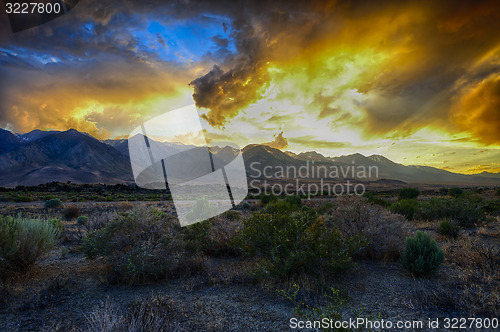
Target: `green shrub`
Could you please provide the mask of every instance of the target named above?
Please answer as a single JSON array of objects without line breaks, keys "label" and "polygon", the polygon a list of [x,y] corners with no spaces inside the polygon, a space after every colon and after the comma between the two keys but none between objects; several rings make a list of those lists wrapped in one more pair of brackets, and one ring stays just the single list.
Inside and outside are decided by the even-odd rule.
[{"label": "green shrub", "polygon": [[132,284],[161,279],[176,271],[180,262],[187,259],[184,254],[182,238],[179,227],[173,218],[157,211],[143,207],[137,207],[121,214],[113,220],[107,223],[105,227],[88,233],[82,241],[81,251],[89,258],[104,257],[109,264],[108,279],[110,283],[127,283]]},{"label": "green shrub", "polygon": [[208,237],[212,224],[210,220],[206,220],[201,222],[200,222],[184,227],[182,230],[184,237],[185,244],[187,249],[191,251],[196,252],[200,251],[206,247],[208,243]]},{"label": "green shrub", "polygon": [[64,220],[71,220],[77,218],[80,214],[80,208],[76,206],[72,205],[73,206],[68,206],[63,209],[62,211],[62,215]]},{"label": "green shrub", "polygon": [[22,218],[20,214],[16,219],[10,216],[0,217],[0,267],[1,271],[6,273],[15,272],[25,272],[35,264],[40,258],[51,250],[55,245],[60,234],[60,230],[51,222],[36,219]]},{"label": "green shrub", "polygon": [[476,196],[469,196],[465,195],[458,198],[434,198],[420,202],[414,199],[408,199],[399,201],[393,204],[389,209],[393,212],[404,215],[409,220],[417,219],[430,220],[449,219],[454,221],[461,226],[465,227],[469,227],[485,220],[485,204],[481,198]]},{"label": "green shrub", "polygon": [[47,222],[53,225],[59,232],[60,233],[62,233],[64,229],[64,227],[60,219],[58,218],[52,218],[47,221]]},{"label": "green shrub", "polygon": [[496,196],[500,196],[500,188],[497,188],[496,192]]},{"label": "green shrub", "polygon": [[278,197],[272,194],[262,194],[260,198],[260,203],[261,201],[262,206],[264,206],[270,203],[275,202],[278,200]]},{"label": "green shrub", "polygon": [[382,206],[383,207],[389,207],[390,205],[390,204],[387,200],[380,197],[371,192],[368,192],[363,195],[368,201],[370,203]]},{"label": "green shrub", "polygon": [[86,225],[88,223],[89,219],[87,216],[82,215],[77,218],[77,223],[80,225]]},{"label": "green shrub", "polygon": [[413,199],[405,199],[397,202],[390,206],[390,211],[400,214],[404,216],[409,220],[413,220],[417,214],[417,213],[419,209],[419,203],[417,200]]},{"label": "green shrub", "polygon": [[62,201],[58,198],[54,198],[47,200],[44,204],[45,208],[56,208],[62,206]]},{"label": "green shrub", "polygon": [[334,206],[332,202],[327,202],[321,205],[321,206],[317,208],[317,213],[321,215],[327,213],[332,210]]},{"label": "green shrub", "polygon": [[418,217],[425,220],[451,219],[463,227],[470,227],[484,220],[485,216],[483,209],[484,203],[475,197],[466,198],[462,197],[457,199],[437,198],[430,199],[420,203],[418,210]]},{"label": "green shrub", "polygon": [[342,235],[339,230],[326,227],[313,210],[302,210],[282,200],[268,205],[261,211],[255,213],[245,221],[242,228],[235,238],[235,243],[246,255],[262,257],[263,261],[260,266],[261,272],[281,278],[285,278],[303,273],[312,275],[342,270],[352,266],[352,255],[362,247],[363,241],[358,237],[347,237]]},{"label": "green shrub", "polygon": [[438,247],[435,240],[431,239],[428,234],[417,230],[416,236],[414,237],[407,238],[405,244],[405,250],[402,256],[402,263],[404,267],[418,277],[434,274],[444,260],[444,253],[442,249]]},{"label": "green shrub", "polygon": [[420,191],[418,189],[414,188],[403,188],[399,190],[398,195],[398,199],[400,200],[411,199],[415,199],[420,195]]},{"label": "green shrub", "polygon": [[496,199],[498,200],[491,200],[484,202],[483,209],[484,212],[487,213],[495,215],[500,215],[500,199]]},{"label": "green shrub", "polygon": [[447,220],[442,220],[439,224],[437,230],[438,233],[445,236],[456,238],[459,234],[460,228],[457,224],[451,221]]},{"label": "green shrub", "polygon": [[65,259],[67,256],[69,252],[69,249],[65,247],[61,248],[61,259]]},{"label": "green shrub", "polygon": [[[297,284],[293,284],[293,289],[287,292],[283,290],[278,292],[293,304],[295,316],[299,317],[304,320],[311,321],[321,321],[324,319],[336,321],[347,321],[346,308],[348,305],[349,298],[345,292],[331,287],[324,295],[327,301],[327,304],[323,306],[315,305],[313,306],[303,301],[303,292]],[[344,328],[335,328],[334,331],[354,331],[354,329]],[[332,331],[325,327],[321,329],[321,331]],[[313,330],[318,331],[318,328]]]},{"label": "green shrub", "polygon": [[291,195],[293,196],[286,196],[284,199],[284,201],[292,205],[299,207],[302,205],[302,200],[299,196],[295,195]]},{"label": "green shrub", "polygon": [[237,211],[233,210],[229,210],[224,213],[225,218],[226,218],[232,221],[236,221],[240,219],[241,217],[241,213]]},{"label": "green shrub", "polygon": [[15,202],[31,202],[32,200],[33,199],[29,196],[23,195],[17,195],[19,196],[15,196],[14,199]]},{"label": "green shrub", "polygon": [[448,189],[448,195],[455,198],[458,198],[463,195],[464,191],[461,188],[455,187]]},{"label": "green shrub", "polygon": [[247,210],[251,207],[250,206],[249,202],[245,201],[244,201],[241,206],[243,208],[241,209]]}]

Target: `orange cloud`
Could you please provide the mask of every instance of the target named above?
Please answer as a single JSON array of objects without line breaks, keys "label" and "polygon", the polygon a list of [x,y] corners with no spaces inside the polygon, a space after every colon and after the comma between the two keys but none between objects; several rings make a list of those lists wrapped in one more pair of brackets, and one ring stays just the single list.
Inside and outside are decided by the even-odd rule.
[{"label": "orange cloud", "polygon": [[46,66],[42,69],[32,68],[20,71],[8,67],[0,68],[0,73],[5,77],[0,84],[0,125],[12,127],[15,131],[26,132],[36,129],[45,129],[64,130],[71,128],[88,133],[99,138],[122,135],[154,111],[150,107],[149,103],[153,100],[179,94],[182,89],[186,90],[186,83],[192,75],[189,68],[180,68],[164,66],[163,70],[157,70],[156,65],[140,62],[129,62],[122,59],[107,63],[88,62],[84,65],[55,64]]},{"label": "orange cloud", "polygon": [[451,108],[451,113],[456,123],[461,129],[470,133],[479,139],[485,144],[495,144],[500,145],[500,74],[494,74],[471,87],[466,88],[464,93],[459,99],[457,103]]},{"label": "orange cloud", "polygon": [[[368,2],[329,2],[314,1],[300,3],[278,2],[271,8],[252,5],[236,14],[235,26],[238,54],[220,61],[220,65],[215,67],[203,76],[191,82],[194,92],[193,96],[198,106],[210,110],[203,116],[212,126],[222,126],[243,111],[248,111],[264,99],[292,101],[310,113],[316,113],[318,118],[333,121],[341,114],[347,114],[345,121],[361,129],[365,138],[378,137],[406,137],[430,124],[450,130],[450,101],[456,96],[455,83],[464,77],[471,66],[498,45],[497,33],[500,29],[500,5],[497,1],[471,2],[407,2],[385,1],[376,6]],[[497,61],[474,74],[484,77],[498,71]],[[347,91],[357,91],[361,98],[349,102],[345,96]]]}]

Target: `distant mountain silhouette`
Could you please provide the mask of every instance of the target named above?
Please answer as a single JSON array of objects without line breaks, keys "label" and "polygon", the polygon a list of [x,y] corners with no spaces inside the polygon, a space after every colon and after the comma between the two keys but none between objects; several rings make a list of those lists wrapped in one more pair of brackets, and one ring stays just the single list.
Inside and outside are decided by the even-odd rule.
[{"label": "distant mountain silhouette", "polygon": [[[129,157],[128,139],[100,141],[89,135],[72,129],[63,132],[35,130],[27,134],[15,135],[8,131],[0,129],[0,186],[33,185],[55,181],[64,182],[71,181],[75,183],[132,183],[133,179]],[[366,180],[388,183],[409,183],[475,186],[480,185],[500,185],[500,173],[485,173],[470,175],[459,174],[427,166],[407,166],[396,163],[380,155],[364,156],[360,153],[336,157],[327,157],[315,151],[304,152],[299,154],[280,150],[264,145],[252,144],[245,147],[242,151],[249,176],[255,176],[267,166],[276,167],[291,167],[317,166],[344,168],[355,166],[376,167],[379,175]],[[174,155],[179,152],[192,148],[192,146],[175,143],[158,142],[150,139],[150,144],[168,155]],[[239,151],[230,146],[211,148],[215,161],[222,163],[231,161]],[[200,163],[199,154],[194,152],[183,155],[192,159],[189,169],[182,170],[196,173],[198,167],[206,167]],[[345,174],[344,179],[352,178],[351,174]]]},{"label": "distant mountain silhouette", "polygon": [[[113,147],[90,136],[72,129],[64,132],[53,132],[48,135],[38,135],[37,139],[30,139],[14,142],[12,148],[0,154],[0,171],[2,175],[0,179],[0,185],[5,186],[26,185],[35,185],[55,181],[65,182],[70,181],[77,183],[92,183],[96,182],[109,183],[124,183],[132,181],[130,162],[126,156]],[[5,145],[6,141],[2,138],[0,145]],[[12,141],[11,137],[7,136],[8,140]]]}]

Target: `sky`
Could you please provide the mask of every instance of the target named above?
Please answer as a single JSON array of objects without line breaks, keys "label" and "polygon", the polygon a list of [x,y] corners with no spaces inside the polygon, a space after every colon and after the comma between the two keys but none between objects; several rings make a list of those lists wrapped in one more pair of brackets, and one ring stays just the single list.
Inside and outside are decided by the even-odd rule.
[{"label": "sky", "polygon": [[[381,154],[398,163],[431,166],[462,173],[500,172],[500,9],[500,2],[494,1],[184,1],[81,0],[69,13],[37,27],[13,34],[2,3],[0,7],[0,127],[21,133],[36,129],[51,130],[78,129],[101,139],[125,137],[144,121],[179,107],[196,103],[208,140],[233,142],[242,147],[255,142],[298,153],[313,150],[330,157],[360,152],[366,155]],[[189,133],[182,138],[185,143],[199,143],[199,133]]]}]

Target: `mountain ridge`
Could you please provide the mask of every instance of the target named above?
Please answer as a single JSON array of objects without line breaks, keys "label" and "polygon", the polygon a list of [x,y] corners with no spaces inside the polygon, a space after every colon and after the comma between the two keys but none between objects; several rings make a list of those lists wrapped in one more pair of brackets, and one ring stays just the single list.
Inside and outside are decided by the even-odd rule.
[{"label": "mountain ridge", "polygon": [[[77,183],[132,183],[133,179],[128,152],[128,140],[122,139],[101,141],[85,133],[72,129],[65,131],[49,131],[35,130],[29,133],[16,135],[7,130],[0,129],[0,171],[3,175],[0,179],[0,186],[33,185],[55,181],[65,182],[70,181]],[[344,168],[351,166],[377,167],[377,177],[366,179],[372,181],[384,179],[411,183],[473,185],[500,185],[500,173],[483,172],[478,174],[461,174],[427,166],[397,164],[384,156],[375,154],[368,156],[357,153],[335,157],[327,157],[315,151],[309,151],[296,154],[290,151],[284,151],[264,145],[250,144],[241,149],[249,176],[254,176],[265,167],[299,167],[313,164],[317,166]],[[150,140],[150,144],[171,154],[183,151],[191,146]],[[212,147],[212,154],[227,163],[234,157],[238,150],[227,147]]]}]

